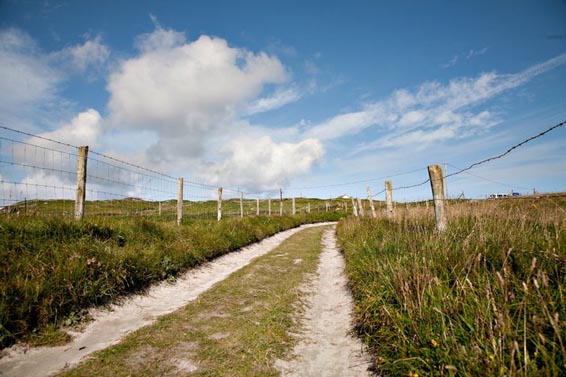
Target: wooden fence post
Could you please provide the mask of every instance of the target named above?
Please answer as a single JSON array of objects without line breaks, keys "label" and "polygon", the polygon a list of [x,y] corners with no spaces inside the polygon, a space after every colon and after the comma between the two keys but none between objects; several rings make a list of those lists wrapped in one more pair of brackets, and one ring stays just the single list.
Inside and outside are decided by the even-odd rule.
[{"label": "wooden fence post", "polygon": [[184,198],[183,193],[184,179],[182,178],[178,178],[178,190],[177,211],[177,225],[180,225],[182,221],[183,215],[183,200]]},{"label": "wooden fence post", "polygon": [[392,185],[391,181],[386,181],[385,184],[386,204],[386,214],[387,218],[391,219],[393,215],[393,211],[392,190]]},{"label": "wooden fence post", "polygon": [[369,186],[367,186],[368,200],[369,198],[370,207],[373,219],[377,217],[373,200],[371,190]]},{"label": "wooden fence post", "polygon": [[444,199],[444,195],[443,174],[442,169],[440,165],[428,165],[428,170],[433,196],[435,213],[436,227],[436,231],[442,232],[446,229],[447,223]]},{"label": "wooden fence post", "polygon": [[311,213],[311,207],[309,202],[307,205],[307,213]]},{"label": "wooden fence post", "polygon": [[292,214],[295,215],[296,213],[296,200],[294,196],[292,199]]},{"label": "wooden fence post", "polygon": [[256,200],[256,215],[259,216],[260,214],[260,201],[258,197]]},{"label": "wooden fence post", "polygon": [[84,216],[84,204],[86,196],[86,189],[87,167],[88,146],[82,146],[78,148],[77,175],[77,184],[75,206],[75,220],[81,220]]},{"label": "wooden fence post", "polygon": [[280,187],[280,216],[283,216],[283,199],[282,190]]},{"label": "wooden fence post", "polygon": [[355,201],[353,197],[351,198],[352,202],[353,214],[355,217],[358,217],[358,213]]},{"label": "wooden fence post", "polygon": [[240,192],[240,217],[242,218],[244,217],[243,204],[243,192]]},{"label": "wooden fence post", "polygon": [[270,197],[268,200],[268,215],[271,216],[272,212],[271,201]]},{"label": "wooden fence post", "polygon": [[222,191],[223,191],[222,187],[219,187],[218,189],[218,193],[217,212],[217,220],[220,221],[222,217]]},{"label": "wooden fence post", "polygon": [[364,210],[362,200],[359,198],[357,198],[358,207],[359,209],[359,213],[360,217],[364,217]]},{"label": "wooden fence post", "polygon": [[329,206],[330,206],[329,202],[325,202],[325,211],[328,212],[329,212]]},{"label": "wooden fence post", "polygon": [[347,202],[344,202],[345,210],[346,213],[348,210],[348,206]]}]

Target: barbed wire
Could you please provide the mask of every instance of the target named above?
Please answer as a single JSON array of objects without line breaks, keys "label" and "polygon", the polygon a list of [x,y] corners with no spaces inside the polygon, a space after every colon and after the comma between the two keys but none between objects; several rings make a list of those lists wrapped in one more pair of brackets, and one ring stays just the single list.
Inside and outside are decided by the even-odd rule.
[{"label": "barbed wire", "polygon": [[35,144],[29,143],[0,136],[0,140],[3,140],[32,147],[54,152],[76,157],[78,155],[77,154],[59,150]]},{"label": "barbed wire", "polygon": [[[510,188],[515,188],[525,190],[531,190],[531,188],[522,187],[517,185],[511,185],[501,182],[484,177],[471,173],[468,171],[464,171],[464,173],[469,175],[486,181],[504,186]],[[446,164],[451,167],[460,170],[462,169],[458,167],[448,163]],[[445,178],[448,177],[447,175]]]},{"label": "barbed wire", "polygon": [[56,140],[41,136],[32,134],[24,131],[14,129],[1,125],[0,124],[0,129],[8,130],[9,131],[24,135],[31,137],[40,139],[55,143],[61,145],[78,149],[78,147],[74,145],[62,142]]},{"label": "barbed wire", "polygon": [[538,134],[531,137],[511,147],[504,152],[496,156],[490,157],[480,161],[472,164],[465,168],[457,172],[446,175],[444,178],[446,178],[460,174],[469,170],[477,166],[494,160],[499,159],[505,156],[517,148],[531,141],[543,136],[548,133],[556,129],[565,125],[566,121],[563,121],[543,131]]},{"label": "barbed wire", "polygon": [[393,174],[362,180],[353,181],[334,184],[326,185],[313,186],[295,187],[287,187],[286,190],[302,190],[311,189],[326,188],[351,185],[356,184],[370,182],[382,179],[395,177],[410,174],[422,170],[421,167],[420,169],[416,169],[409,171]]},{"label": "barbed wire", "polygon": [[[491,157],[485,159],[474,163],[465,168],[453,173],[443,176],[444,179],[455,176],[468,171],[477,166],[494,160],[499,159],[507,155],[514,150],[531,141],[541,137],[550,132],[556,129],[565,125],[566,121],[563,121],[537,134],[526,139],[519,143],[514,145],[501,154]],[[392,189],[393,191],[397,190],[415,188],[426,184],[430,182],[430,178],[422,182],[414,184],[398,187]]]},{"label": "barbed wire", "polygon": [[30,168],[49,171],[59,173],[63,173],[72,175],[76,175],[76,171],[70,171],[52,168],[33,165],[27,164],[8,161],[0,160],[0,163],[26,168]]}]

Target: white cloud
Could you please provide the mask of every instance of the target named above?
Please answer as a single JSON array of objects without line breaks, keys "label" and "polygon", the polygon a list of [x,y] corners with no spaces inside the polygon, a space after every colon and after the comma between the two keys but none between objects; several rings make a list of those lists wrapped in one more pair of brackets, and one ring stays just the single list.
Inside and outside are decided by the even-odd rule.
[{"label": "white cloud", "polygon": [[488,49],[488,47],[484,47],[484,48],[478,50],[474,49],[470,49],[466,56],[466,59],[469,59],[473,57],[482,55],[486,53]]},{"label": "white cloud", "polygon": [[[121,62],[118,69],[110,76],[107,87],[110,94],[108,106],[110,113],[106,127],[118,127],[125,132],[144,130],[151,131],[157,138],[147,150],[144,163],[160,169],[168,169],[174,164],[180,174],[191,173],[206,181],[221,182],[254,189],[280,183],[306,171],[322,157],[322,147],[317,140],[297,140],[293,143],[286,143],[290,133],[280,132],[276,141],[266,136],[271,131],[242,121],[239,117],[278,108],[302,98],[295,86],[278,87],[291,79],[288,71],[277,57],[261,52],[254,52],[231,46],[224,39],[203,35],[193,41],[187,41],[183,33],[164,29],[157,25],[155,31],[136,38],[139,54]],[[271,95],[262,95],[269,87]]]},{"label": "white cloud", "polygon": [[0,30],[0,88],[0,109],[3,115],[17,111],[23,113],[43,104],[53,100],[57,91],[57,86],[62,80],[62,75],[50,66],[46,58],[39,52],[35,43],[29,35],[17,29]]},{"label": "white cloud", "polygon": [[175,31],[170,29],[164,29],[159,26],[152,32],[143,34],[137,37],[135,43],[137,48],[142,52],[146,52],[169,49],[183,45],[187,41],[184,33]]},{"label": "white cloud", "polygon": [[222,152],[226,157],[225,161],[207,167],[207,171],[202,174],[207,177],[209,182],[231,186],[241,186],[261,190],[268,190],[286,186],[291,178],[308,172],[313,165],[321,161],[324,153],[321,143],[315,139],[307,139],[297,143],[276,143],[268,135],[259,138],[241,137],[233,140],[226,146]]},{"label": "white cloud", "polygon": [[470,49],[468,52],[455,55],[446,63],[441,66],[444,68],[449,68],[455,66],[459,60],[468,60],[474,57],[482,55],[486,53],[489,47],[485,47],[481,49]]},{"label": "white cloud", "polygon": [[39,134],[39,136],[59,141],[65,143],[78,146],[83,145],[87,145],[91,147],[96,147],[102,132],[102,118],[96,110],[92,109],[89,109],[80,113],[68,122],[56,130]]},{"label": "white cloud", "polygon": [[248,107],[246,113],[249,115],[260,113],[276,109],[297,101],[302,97],[301,93],[297,89],[293,88],[290,88],[282,90],[278,90],[272,95],[268,97],[259,98],[251,103]]},{"label": "white cloud", "polygon": [[106,63],[110,55],[110,48],[101,42],[100,36],[98,36],[91,40],[86,40],[83,44],[79,44],[71,47],[66,48],[59,52],[60,55],[68,58],[72,64],[78,71],[83,72],[90,68],[97,70]]},{"label": "white cloud", "polygon": [[370,127],[378,127],[388,132],[387,136],[362,145],[357,151],[361,151],[380,147],[424,143],[431,143],[437,140],[443,140],[465,137],[483,132],[500,122],[496,113],[488,109],[478,109],[479,105],[509,90],[520,86],[541,74],[566,63],[566,53],[515,74],[483,73],[473,78],[456,78],[445,84],[436,81],[424,83],[414,90],[398,90],[386,99],[366,105],[363,110],[339,115],[306,130],[306,136],[324,139],[334,139],[358,133]]},{"label": "white cloud", "polygon": [[[264,85],[272,83],[283,83],[288,77],[286,70],[277,58],[261,53],[256,54],[240,49],[230,47],[225,40],[203,35],[196,41],[166,48],[162,46],[155,50],[145,50],[138,56],[122,62],[119,70],[111,75],[108,85],[110,96],[109,106],[113,119],[120,124],[135,128],[159,128],[163,135],[185,136],[190,132],[192,137],[200,138],[215,128],[227,117],[231,116],[237,107],[244,105],[260,93]],[[152,39],[152,35],[145,38]]]}]

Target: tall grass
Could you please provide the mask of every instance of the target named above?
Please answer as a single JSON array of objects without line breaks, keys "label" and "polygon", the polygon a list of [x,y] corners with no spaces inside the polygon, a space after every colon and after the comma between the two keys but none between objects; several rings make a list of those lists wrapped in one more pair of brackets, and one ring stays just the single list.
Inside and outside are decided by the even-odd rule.
[{"label": "tall grass", "polygon": [[144,218],[124,219],[90,219],[80,222],[61,219],[44,219],[24,218],[0,219],[0,347],[5,347],[23,336],[58,325],[68,316],[90,306],[106,303],[129,292],[145,288],[153,282],[175,276],[182,271],[283,230],[305,223],[338,219],[341,215],[328,212],[307,215],[224,219],[220,222],[205,220],[186,221],[180,228],[171,223],[152,221]]},{"label": "tall grass", "polygon": [[443,234],[435,233],[432,209],[416,208],[401,211],[394,220],[350,219],[342,220],[338,227],[338,237],[347,261],[347,270],[354,296],[359,332],[374,354],[374,367],[382,375],[509,375],[550,376],[565,375],[566,364],[566,197],[539,200],[511,200],[451,205],[449,209],[449,229]]}]

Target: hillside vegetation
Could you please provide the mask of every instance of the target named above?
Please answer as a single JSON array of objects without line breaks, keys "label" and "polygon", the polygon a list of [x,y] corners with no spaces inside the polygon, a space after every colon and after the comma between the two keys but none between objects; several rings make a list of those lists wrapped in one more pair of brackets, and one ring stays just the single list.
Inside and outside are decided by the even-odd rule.
[{"label": "hillside vegetation", "polygon": [[286,229],[313,222],[336,220],[342,216],[337,211],[289,216],[230,218],[218,222],[214,220],[187,220],[180,227],[171,222],[157,221],[145,218],[115,219],[92,218],[79,222],[57,218],[11,217],[0,218],[0,346],[4,347],[23,337],[35,344],[65,342],[66,334],[56,331],[57,326],[63,323],[70,324],[78,317],[84,308],[109,302],[127,293],[142,289],[154,282],[173,277],[182,271]]},{"label": "hillside vegetation", "polygon": [[545,375],[563,375],[566,363],[566,196],[552,196],[535,199],[515,199],[453,204],[449,206],[449,228],[443,235],[435,232],[432,208],[398,209],[394,220],[346,218],[340,222],[337,232],[347,263],[347,271],[354,296],[358,330],[373,354],[375,368],[380,375]]}]

